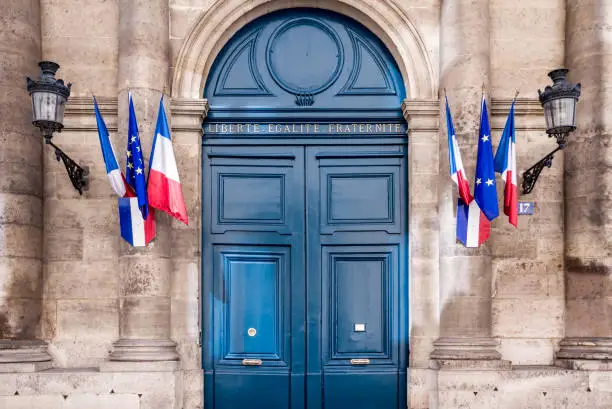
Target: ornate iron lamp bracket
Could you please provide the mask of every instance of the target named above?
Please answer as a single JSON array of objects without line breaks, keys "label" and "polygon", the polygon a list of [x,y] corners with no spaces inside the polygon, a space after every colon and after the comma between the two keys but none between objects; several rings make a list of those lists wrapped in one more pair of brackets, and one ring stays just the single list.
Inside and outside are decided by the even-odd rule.
[{"label": "ornate iron lamp bracket", "polygon": [[554,156],[555,153],[564,148],[565,144],[560,144],[557,148],[551,152],[534,165],[524,172],[523,173],[523,180],[522,184],[523,194],[529,194],[533,189],[540,174],[545,167],[551,167]]},{"label": "ornate iron lamp bracket", "polygon": [[81,167],[57,146],[51,142],[50,138],[45,137],[45,142],[54,148],[57,161],[62,160],[64,164],[72,184],[81,196],[83,191],[87,189],[88,176],[89,172],[88,167]]},{"label": "ornate iron lamp bracket", "polygon": [[531,192],[535,185],[538,178],[544,167],[551,167],[554,156],[554,154],[565,147],[570,133],[576,129],[576,105],[581,93],[581,83],[574,84],[569,82],[566,77],[569,70],[564,68],[560,68],[549,72],[548,75],[553,81],[553,86],[547,85],[543,92],[538,89],[539,100],[544,110],[544,114],[546,125],[546,132],[549,137],[555,137],[558,147],[547,155],[534,165],[523,173],[523,180],[522,184],[523,194],[527,194]]}]

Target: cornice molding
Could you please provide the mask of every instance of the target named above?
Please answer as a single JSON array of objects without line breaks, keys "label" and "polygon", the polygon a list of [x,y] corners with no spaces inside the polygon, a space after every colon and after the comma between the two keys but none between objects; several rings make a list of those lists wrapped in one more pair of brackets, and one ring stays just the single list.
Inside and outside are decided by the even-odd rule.
[{"label": "cornice molding", "polygon": [[[515,115],[519,116],[530,115],[543,115],[543,109],[538,99],[534,98],[532,99],[517,99],[515,106]],[[502,99],[493,99],[491,105],[491,111],[492,115],[507,115],[513,100],[512,98],[506,98]]]},{"label": "cornice molding", "polygon": [[[444,120],[441,114],[444,115],[444,103],[442,99],[438,100],[407,100],[402,103],[402,110],[404,117],[408,123],[409,131],[422,132],[432,132],[439,131],[440,127],[440,120]],[[524,98],[522,99],[517,99],[515,106],[516,128],[522,131],[545,131],[545,126],[543,108],[537,98]],[[493,98],[489,104],[490,114],[490,121],[492,129],[497,131],[503,129],[513,98]]]},{"label": "cornice molding", "polygon": [[419,132],[437,133],[439,130],[439,120],[440,100],[411,100],[405,99],[402,104],[402,112],[405,119],[408,123],[408,133]]},{"label": "cornice molding", "polygon": [[[73,96],[75,97],[70,97],[66,106],[65,114],[77,114],[81,112],[89,110],[93,113],[93,97]],[[116,114],[117,104],[117,97],[96,97],[97,102],[100,109],[101,113],[105,113]]]},{"label": "cornice molding", "polygon": [[209,108],[208,100],[206,99],[172,98],[170,103],[171,119],[170,119],[172,131],[195,132],[202,133],[202,121],[206,118]]},{"label": "cornice molding", "polygon": [[[416,113],[433,114],[435,110],[438,113],[443,100],[413,100],[405,99],[402,104],[402,109],[404,113],[404,116]],[[538,99],[534,98],[532,99],[517,99],[515,107],[515,115],[543,115],[543,110]],[[503,98],[499,99],[495,98],[490,102],[491,114],[506,115],[510,107],[513,100],[512,98]]]},{"label": "cornice molding", "polygon": [[[170,117],[171,127],[173,131],[201,131],[202,121],[206,117],[209,107],[207,99],[170,99]],[[93,99],[89,97],[76,96],[69,99],[65,109],[65,124],[64,131],[97,131],[97,126],[95,118]],[[101,113],[108,128],[109,132],[117,132],[117,121],[118,99],[115,97],[97,97],[96,99]]]},{"label": "cornice molding", "polygon": [[170,107],[171,105],[171,111],[173,115],[193,115],[200,116],[205,119],[209,109],[208,99],[205,99],[173,98],[172,97]]},{"label": "cornice molding", "polygon": [[439,113],[439,109],[440,101],[436,99],[437,100],[415,100],[405,99],[402,103],[402,109],[405,119],[407,116],[420,114],[423,115],[433,115]]},{"label": "cornice molding", "polygon": [[[515,110],[515,118],[517,118],[515,125],[516,129],[523,131],[545,131],[545,127],[544,112],[542,106],[537,98],[516,99]],[[491,128],[497,131],[503,130],[506,120],[509,111],[513,100],[512,98],[504,98],[502,99],[493,99],[490,107],[491,117]]]},{"label": "cornice molding", "polygon": [[[63,131],[97,131],[97,123],[96,123],[93,99],[90,97],[74,96],[69,98],[65,108],[65,126]],[[97,103],[106,125],[109,132],[117,132],[117,109],[118,103],[116,97],[96,97]]]},{"label": "cornice molding", "polygon": [[[201,131],[202,121],[206,118],[209,108],[208,101],[204,99],[172,98],[170,102],[170,109],[171,127],[173,131]],[[402,110],[404,117],[409,123],[409,130],[421,132],[435,132],[439,131],[441,100],[407,100],[402,102]],[[89,97],[71,97],[65,108],[65,131],[98,131],[94,113],[93,99]],[[526,130],[543,131],[545,127],[543,116],[543,109],[538,99],[517,99],[515,107],[515,116],[524,120],[516,122],[517,129]],[[508,112],[512,102],[512,98],[491,99],[490,107],[492,128],[496,130],[503,129]],[[98,97],[97,102],[109,131],[117,132],[117,116],[118,102],[116,97]]]}]

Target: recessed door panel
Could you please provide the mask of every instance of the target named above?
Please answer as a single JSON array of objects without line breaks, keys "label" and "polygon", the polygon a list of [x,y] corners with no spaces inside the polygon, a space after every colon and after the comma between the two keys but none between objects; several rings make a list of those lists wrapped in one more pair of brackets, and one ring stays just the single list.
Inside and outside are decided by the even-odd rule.
[{"label": "recessed door panel", "polygon": [[395,323],[390,319],[394,301],[393,287],[398,271],[397,251],[395,247],[363,246],[325,246],[322,250],[322,266],[323,288],[327,290],[327,294],[322,294],[322,309],[325,320],[322,339],[328,342],[323,351],[330,352],[325,356],[324,365],[350,365],[350,359],[366,358],[370,359],[370,365],[376,365],[393,363],[393,358],[397,356],[397,351],[393,350],[392,339],[397,330]]},{"label": "recessed door panel", "polygon": [[289,249],[284,247],[220,246],[215,248],[216,257],[215,266],[215,282],[218,286],[217,291],[222,298],[222,306],[218,311],[218,324],[215,328],[215,337],[220,343],[221,358],[217,363],[216,367],[227,365],[242,365],[242,359],[262,359],[262,367],[273,366],[289,366],[288,357],[289,339],[283,335],[289,330],[290,316],[287,304],[290,300],[290,258]]},{"label": "recessed door panel", "polygon": [[340,224],[385,223],[393,223],[393,217],[393,174],[386,173],[369,174],[365,173],[331,174],[326,175],[327,189],[327,197],[327,223]]},{"label": "recessed door panel", "polygon": [[379,151],[375,150],[363,151],[321,152],[316,155],[319,176],[321,227],[321,234],[329,234],[346,231],[379,231],[398,234],[401,230],[401,204],[403,199],[401,195],[401,161],[404,154],[400,151],[389,151],[381,146]]},{"label": "recessed door panel", "polygon": [[248,223],[263,224],[276,223],[280,224],[284,222],[285,205],[284,198],[285,181],[283,174],[249,173],[220,173],[218,177],[219,191],[219,203],[217,204],[219,213],[218,221],[223,224],[240,223],[246,224]]},{"label": "recessed door panel", "polygon": [[296,191],[301,185],[303,169],[296,169],[296,157],[294,152],[279,152],[272,148],[265,149],[259,148],[213,148],[207,152],[211,166],[211,194],[214,199],[211,205],[211,230],[216,234],[232,231],[266,232],[271,231],[283,234],[290,234],[295,231],[292,227],[288,212],[289,200],[300,193]]}]

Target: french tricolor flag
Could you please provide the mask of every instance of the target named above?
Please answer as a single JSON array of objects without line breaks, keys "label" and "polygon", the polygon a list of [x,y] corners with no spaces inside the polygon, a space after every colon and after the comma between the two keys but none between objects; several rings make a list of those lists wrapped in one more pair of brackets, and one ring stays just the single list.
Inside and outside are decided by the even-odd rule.
[{"label": "french tricolor flag", "polygon": [[147,184],[148,198],[149,205],[167,213],[188,225],[188,218],[172,144],[171,137],[163,104],[163,95],[160,101],[159,109],[149,166],[149,175]]},{"label": "french tricolor flag", "polygon": [[467,247],[478,247],[488,239],[490,235],[490,222],[481,210],[478,204],[474,199],[468,206],[460,199],[458,200],[457,215],[457,226],[456,231],[457,239],[463,243]]},{"label": "french tricolor flag", "polygon": [[515,134],[514,111],[515,102],[513,100],[508,116],[495,157],[494,162],[495,171],[501,174],[502,179],[505,181],[504,198],[504,212],[508,217],[511,224],[517,227],[518,221],[518,192],[516,160],[516,139]]},{"label": "french tricolor flag", "polygon": [[471,194],[464,167],[462,161],[456,137],[448,100],[446,97],[446,115],[448,139],[449,160],[450,166],[450,172],[451,178],[458,188],[459,197],[468,205],[472,202],[473,198]]},{"label": "french tricolor flag", "polygon": [[135,247],[143,247],[153,240],[156,234],[156,229],[154,209],[150,207],[147,219],[143,219],[142,213],[138,201],[137,197],[133,196],[118,199],[118,207],[120,219],[120,228],[122,238]]},{"label": "french tricolor flag", "polygon": [[95,97],[93,97],[95,113],[100,144],[108,178],[112,189],[121,198],[135,195],[127,183],[125,177],[119,168],[109,136],[109,133],[101,114]]}]

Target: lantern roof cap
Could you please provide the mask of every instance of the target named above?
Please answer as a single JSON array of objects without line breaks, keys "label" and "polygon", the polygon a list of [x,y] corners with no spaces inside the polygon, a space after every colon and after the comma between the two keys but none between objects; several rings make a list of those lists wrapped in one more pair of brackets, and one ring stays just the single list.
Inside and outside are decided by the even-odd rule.
[{"label": "lantern roof cap", "polygon": [[41,70],[40,80],[33,80],[26,76],[27,90],[30,94],[30,95],[34,92],[50,92],[58,94],[67,99],[70,95],[70,89],[72,84],[68,82],[67,86],[62,79],[56,79],[55,74],[60,67],[57,63],[50,61],[42,61],[38,64]]},{"label": "lantern roof cap", "polygon": [[539,99],[542,105],[552,100],[560,98],[573,98],[578,101],[581,91],[581,83],[573,84],[569,82],[566,77],[569,70],[565,68],[561,68],[550,71],[548,75],[553,81],[553,85],[545,87],[544,92],[538,89]]}]

